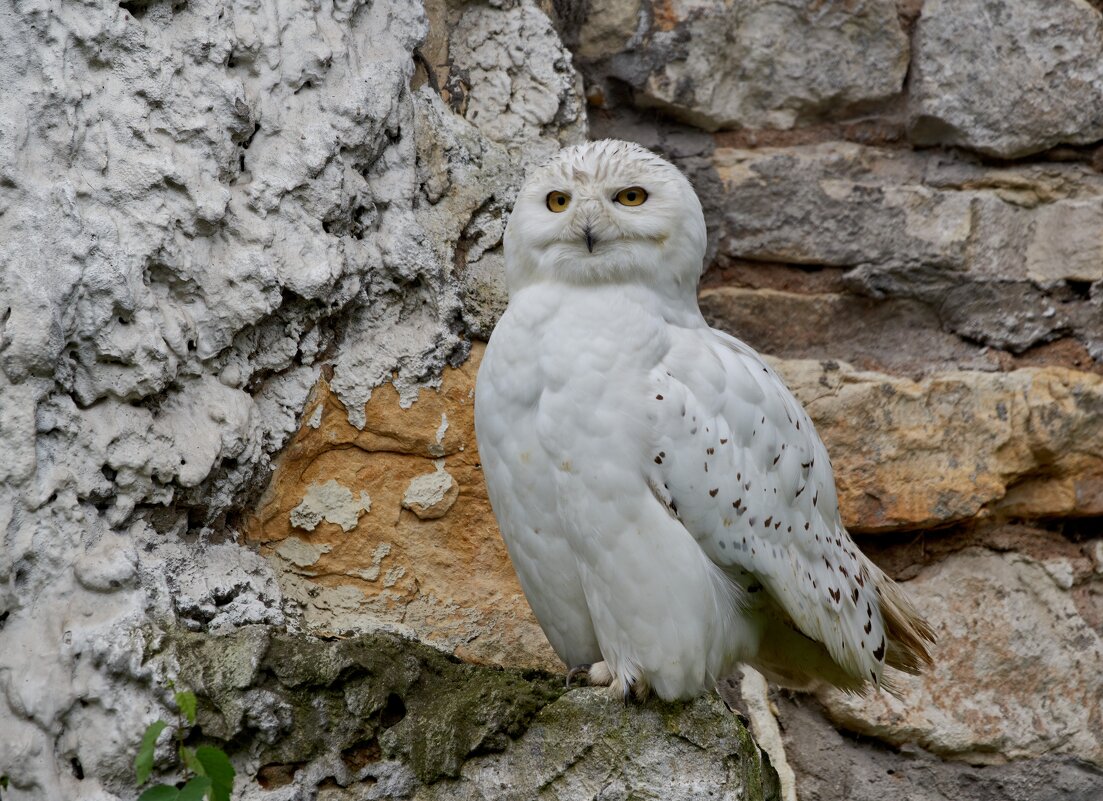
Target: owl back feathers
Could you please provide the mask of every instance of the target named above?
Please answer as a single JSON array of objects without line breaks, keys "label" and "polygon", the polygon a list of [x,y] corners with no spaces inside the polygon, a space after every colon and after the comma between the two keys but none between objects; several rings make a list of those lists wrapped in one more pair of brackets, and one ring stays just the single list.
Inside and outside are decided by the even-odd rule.
[{"label": "owl back feathers", "polygon": [[[885,665],[913,674],[930,662],[928,646],[934,635],[899,588],[859,551],[841,522],[828,455],[806,413],[773,370],[742,342],[711,329],[696,329],[675,338],[667,358],[652,371],[656,441],[648,479],[707,555],[745,592],[746,612],[759,618],[766,626],[758,659],[748,659],[781,682],[802,688],[821,680],[857,692],[869,681],[893,689]],[[700,358],[703,345],[709,357]]]}]

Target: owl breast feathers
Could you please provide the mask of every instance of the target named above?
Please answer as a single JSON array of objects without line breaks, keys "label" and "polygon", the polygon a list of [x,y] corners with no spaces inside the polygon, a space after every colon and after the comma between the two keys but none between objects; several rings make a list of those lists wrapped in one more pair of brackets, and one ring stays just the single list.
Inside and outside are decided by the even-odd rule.
[{"label": "owl breast feathers", "polygon": [[808,416],[774,371],[743,343],[708,326],[697,307],[696,291],[705,249],[705,227],[699,201],[687,180],[671,165],[638,145],[605,140],[568,149],[527,178],[504,234],[510,303],[491,338],[477,379],[476,434],[491,502],[525,595],[554,649],[569,667],[624,694],[654,692],[664,699],[693,697],[745,662],[785,686],[808,687],[824,682],[855,692],[873,685],[894,689],[886,667],[912,673],[929,664],[933,634],[897,585],[859,552],[841,522],[829,457]]}]

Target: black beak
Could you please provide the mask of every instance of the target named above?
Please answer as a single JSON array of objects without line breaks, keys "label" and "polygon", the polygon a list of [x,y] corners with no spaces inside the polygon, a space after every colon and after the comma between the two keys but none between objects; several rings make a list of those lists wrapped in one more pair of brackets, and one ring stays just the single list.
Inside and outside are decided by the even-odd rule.
[{"label": "black beak", "polygon": [[589,252],[591,253],[593,252],[594,238],[592,234],[591,230],[588,225],[585,230],[587,247]]}]

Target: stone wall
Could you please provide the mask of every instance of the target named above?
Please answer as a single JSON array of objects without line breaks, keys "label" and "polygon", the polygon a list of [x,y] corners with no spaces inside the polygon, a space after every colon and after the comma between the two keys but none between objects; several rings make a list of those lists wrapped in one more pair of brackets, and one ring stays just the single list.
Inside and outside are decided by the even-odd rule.
[{"label": "stone wall", "polygon": [[[862,0],[846,3],[749,0],[372,0],[364,2],[15,0],[0,25],[0,490],[0,770],[2,799],[134,799],[131,759],[145,724],[171,714],[169,678],[200,694],[199,739],[221,742],[234,756],[242,799],[488,798],[738,798],[1093,799],[1103,793],[1103,50],[1103,12],[1086,0]],[[548,672],[560,669],[521,595],[492,521],[474,445],[470,400],[482,345],[503,306],[500,238],[516,187],[528,166],[586,136],[632,138],[675,159],[697,185],[710,226],[710,264],[700,292],[707,318],[767,354],[807,407],[832,453],[845,520],[874,559],[906,584],[939,632],[935,671],[906,685],[902,698],[760,693],[753,681],[725,686],[724,699],[745,713],[781,774],[782,783],[716,698],[684,707],[615,708],[595,691],[564,692]],[[167,741],[157,765],[172,770]]]}]

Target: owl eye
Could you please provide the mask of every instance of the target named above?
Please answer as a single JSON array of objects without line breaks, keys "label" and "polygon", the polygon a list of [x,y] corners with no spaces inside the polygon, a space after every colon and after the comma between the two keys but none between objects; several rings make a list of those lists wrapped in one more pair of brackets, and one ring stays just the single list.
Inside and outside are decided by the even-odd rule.
[{"label": "owl eye", "polygon": [[620,190],[614,197],[614,201],[625,206],[637,206],[641,205],[647,200],[648,196],[647,192],[641,187],[637,186],[633,186]]},{"label": "owl eye", "polygon": [[571,200],[570,195],[560,191],[551,191],[546,198],[546,205],[549,210],[556,213],[562,212],[566,210]]}]

